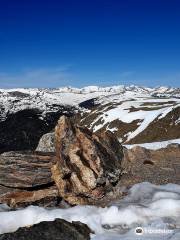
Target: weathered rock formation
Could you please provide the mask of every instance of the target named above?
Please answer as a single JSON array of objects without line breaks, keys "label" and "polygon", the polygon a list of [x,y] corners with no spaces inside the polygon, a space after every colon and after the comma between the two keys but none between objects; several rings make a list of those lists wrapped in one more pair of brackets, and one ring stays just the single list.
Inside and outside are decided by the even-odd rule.
[{"label": "weathered rock formation", "polygon": [[119,181],[123,170],[121,166],[123,155],[123,148],[116,138],[114,138],[113,134],[109,132],[99,135],[94,134],[87,129],[76,126],[69,118],[63,116],[59,120],[55,130],[56,148],[57,163],[52,168],[52,176],[58,188],[60,196],[61,196],[67,201],[72,204],[86,204],[84,203],[95,204],[106,195],[107,192],[112,190],[114,185]]},{"label": "weathered rock formation", "polygon": [[[161,184],[171,182],[180,184],[180,145],[176,144],[169,145],[167,148],[156,150],[149,150],[141,147],[137,147],[130,149],[123,148],[111,132],[93,133],[87,129],[80,127],[73,123],[73,120],[63,116],[59,120],[54,133],[48,134],[42,137],[36,152],[8,152],[0,155],[0,203],[7,203],[12,206],[26,206],[33,203],[34,204],[48,206],[60,206],[62,198],[71,205],[80,204],[92,204],[104,206],[113,200],[121,197],[120,187],[128,187],[138,182],[147,181],[157,184]],[[66,207],[65,201],[61,206]]]},{"label": "weathered rock formation", "polygon": [[42,222],[38,224],[34,225],[30,227],[26,227],[18,229],[16,232],[11,233],[7,233],[0,236],[0,240],[25,240],[23,239],[30,240],[40,240],[38,239],[47,240],[90,240],[90,235],[91,231],[88,227],[88,226],[79,222],[74,222],[70,223],[66,221],[61,219],[57,219],[57,220],[50,222]]},{"label": "weathered rock formation", "polygon": [[25,189],[30,188],[38,188],[38,186],[50,184],[50,183],[54,181],[51,179],[51,172],[50,170],[53,165],[56,161],[56,157],[52,154],[47,155],[47,154],[40,153],[42,154],[35,154],[31,152],[6,152],[8,153],[1,154],[0,157],[0,184],[4,186],[8,186],[8,187]]},{"label": "weathered rock formation", "polygon": [[55,156],[52,154],[47,155],[42,153],[40,154],[36,154],[29,152],[8,152],[0,155],[0,203],[7,203],[11,206],[15,206],[21,203],[41,203],[42,200],[43,205],[48,205],[53,202],[55,202],[58,196],[58,192],[53,181],[51,177],[51,168],[55,161]]},{"label": "weathered rock formation", "polygon": [[113,134],[109,132],[99,135],[94,134],[87,129],[76,126],[73,121],[63,115],[58,122],[55,133],[55,144],[56,154],[53,153],[54,143],[53,145],[54,138],[53,133],[43,136],[35,152],[8,152],[0,155],[0,202],[7,203],[12,206],[23,203],[37,203],[50,201],[51,202],[57,198],[62,198],[70,204],[97,204],[100,199],[104,199],[107,193],[111,193],[120,178],[123,171],[122,165],[123,155],[123,149]]}]

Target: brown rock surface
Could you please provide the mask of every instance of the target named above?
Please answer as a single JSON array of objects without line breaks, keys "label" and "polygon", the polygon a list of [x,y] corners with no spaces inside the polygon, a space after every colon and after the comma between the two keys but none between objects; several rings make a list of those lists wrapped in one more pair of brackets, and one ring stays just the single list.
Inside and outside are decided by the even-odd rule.
[{"label": "brown rock surface", "polygon": [[55,156],[52,154],[46,155],[48,154],[35,154],[31,152],[6,152],[8,153],[1,154],[0,157],[0,185],[1,185],[14,188],[21,188],[21,189],[38,187],[40,185],[44,185],[54,181],[51,178],[51,170],[50,172],[51,167],[55,161]]},{"label": "brown rock surface", "polygon": [[52,175],[61,196],[67,201],[72,204],[97,204],[104,196],[108,192],[112,190],[114,185],[116,185],[120,178],[123,170],[121,164],[123,157],[123,150],[121,145],[112,133],[108,132],[100,135],[94,134],[88,130],[74,125],[72,121],[65,117],[61,117],[55,129],[56,149],[57,163],[52,168]]},{"label": "brown rock surface", "polygon": [[156,184],[160,184],[173,183],[180,184],[180,145],[176,144],[170,144],[166,148],[162,148],[157,150],[152,150],[146,149],[142,147],[136,147],[129,149],[124,148],[124,163],[128,164],[129,169],[128,173],[122,176],[120,184],[123,186],[130,186],[136,183],[147,181]]},{"label": "brown rock surface", "polygon": [[23,203],[34,203],[40,205],[43,203],[43,205],[49,205],[53,203],[58,196],[58,192],[53,181],[51,177],[51,168],[55,160],[55,156],[52,154],[47,155],[46,153],[36,154],[29,152],[8,152],[0,155],[0,203],[6,203],[13,207],[19,205]]},{"label": "brown rock surface", "polygon": [[5,194],[0,195],[0,203],[5,203],[12,207],[21,206],[25,207],[24,206],[32,204],[38,205],[49,206],[55,205],[57,196],[58,196],[58,191],[56,187],[52,187],[48,188],[39,190],[31,191],[21,191],[17,189],[12,189],[15,191],[11,191],[9,192],[7,187],[7,189],[6,189],[8,192],[4,193]]}]

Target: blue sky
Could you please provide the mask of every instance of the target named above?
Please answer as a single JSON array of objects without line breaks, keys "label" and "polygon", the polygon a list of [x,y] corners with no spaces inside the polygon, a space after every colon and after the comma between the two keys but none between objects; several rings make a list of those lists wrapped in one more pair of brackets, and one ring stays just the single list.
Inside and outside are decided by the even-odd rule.
[{"label": "blue sky", "polygon": [[79,87],[87,85],[102,85],[133,84],[151,86],[165,85],[180,86],[180,1],[176,0],[92,0],[35,0],[0,0],[0,88],[23,87],[56,87],[69,85]]}]

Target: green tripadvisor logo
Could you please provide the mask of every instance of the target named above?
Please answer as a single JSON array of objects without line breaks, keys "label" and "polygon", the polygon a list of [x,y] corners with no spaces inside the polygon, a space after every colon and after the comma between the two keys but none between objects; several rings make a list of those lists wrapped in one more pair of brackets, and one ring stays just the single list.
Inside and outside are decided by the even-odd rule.
[{"label": "green tripadvisor logo", "polygon": [[142,235],[143,233],[144,232],[142,227],[138,227],[135,229],[135,233],[138,235]]}]

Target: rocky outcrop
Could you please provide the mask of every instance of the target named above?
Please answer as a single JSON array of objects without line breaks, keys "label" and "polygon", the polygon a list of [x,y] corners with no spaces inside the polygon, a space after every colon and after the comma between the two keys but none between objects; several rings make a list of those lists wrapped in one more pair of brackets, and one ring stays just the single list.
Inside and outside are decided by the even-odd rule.
[{"label": "rocky outcrop", "polygon": [[[0,155],[0,203],[7,203],[12,207],[24,205],[33,204],[48,206],[59,206],[63,198],[64,202],[61,206],[66,207],[65,201],[72,205],[81,204],[92,204],[104,206],[122,196],[120,189],[122,187],[128,187],[139,182],[148,181],[157,184],[162,184],[170,182],[179,184],[180,180],[180,145],[176,144],[169,145],[168,147],[157,150],[150,150],[140,147],[135,147],[131,149],[123,148],[116,138],[111,132],[93,133],[87,129],[79,126],[74,123],[72,119],[63,116],[59,120],[55,130],[55,134],[51,133],[42,137],[38,147],[39,151],[35,152],[8,152]],[[55,146],[53,144],[55,137]]]},{"label": "rocky outcrop", "polygon": [[47,155],[42,153],[40,154],[35,154],[31,152],[8,152],[0,155],[0,203],[7,203],[14,208],[17,205],[24,203],[36,203],[39,205],[49,205],[53,202],[55,203],[58,196],[58,191],[51,177],[51,168],[55,162],[55,156],[52,154]]},{"label": "rocky outcrop", "polygon": [[8,153],[1,154],[0,157],[0,185],[7,186],[13,188],[19,188],[23,189],[32,188],[30,189],[37,188],[41,185],[47,185],[53,182],[50,169],[56,161],[55,160],[55,156],[52,154],[46,155],[48,154],[35,154],[31,152],[6,152]]},{"label": "rocky outcrop", "polygon": [[[54,140],[54,134],[52,133],[43,136],[35,152],[8,152],[0,155],[0,203],[7,203],[13,207],[28,203],[34,203],[40,205],[43,201],[47,205],[53,205],[52,202],[59,205],[60,198],[71,204],[99,204],[107,199],[110,199],[116,195],[112,194],[114,190],[114,186],[118,183],[123,172],[123,148],[111,132],[104,133],[100,135],[94,134],[87,129],[77,126],[72,119],[62,116],[58,122],[55,132],[55,145],[53,144]],[[53,152],[55,148],[56,153]]]},{"label": "rocky outcrop", "polygon": [[38,224],[28,227],[21,228],[15,232],[11,233],[7,233],[0,236],[0,240],[25,240],[23,239],[30,240],[40,240],[38,239],[47,240],[90,240],[90,235],[91,231],[88,227],[88,226],[79,222],[74,222],[70,223],[66,221],[61,219],[57,219],[57,220],[50,222],[42,222]]},{"label": "rocky outcrop", "polygon": [[54,132],[49,133],[45,134],[41,137],[41,138],[38,145],[36,149],[36,152],[53,152],[53,154],[56,150],[55,149],[55,136]]},{"label": "rocky outcrop", "polygon": [[180,145],[176,144],[172,144],[164,148],[159,149],[155,150],[146,149],[142,147],[136,147],[129,149],[124,148],[124,163],[128,164],[129,170],[126,174],[122,176],[120,184],[122,186],[130,186],[136,183],[147,181],[156,184],[160,184],[173,183],[180,184]]},{"label": "rocky outcrop", "polygon": [[52,176],[58,188],[60,196],[71,204],[96,204],[106,196],[107,192],[110,192],[120,179],[123,170],[121,165],[123,157],[123,150],[121,145],[112,133],[108,132],[98,135],[94,134],[87,129],[74,125],[71,119],[64,116],[59,120],[55,130],[57,164],[52,166]]}]

